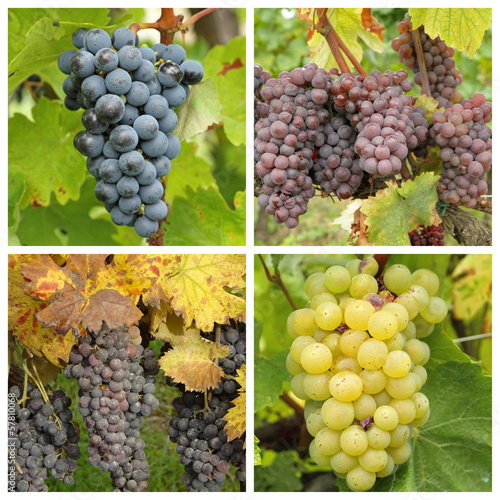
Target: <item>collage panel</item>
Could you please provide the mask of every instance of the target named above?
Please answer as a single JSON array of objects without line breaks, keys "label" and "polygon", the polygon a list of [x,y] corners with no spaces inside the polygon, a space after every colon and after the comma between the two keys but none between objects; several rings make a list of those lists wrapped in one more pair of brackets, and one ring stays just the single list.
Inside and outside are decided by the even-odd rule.
[{"label": "collage panel", "polygon": [[245,246],[245,147],[246,11],[242,8],[201,9],[187,8],[48,8],[12,8],[8,10],[9,56],[8,218],[9,245],[21,246]]},{"label": "collage panel", "polygon": [[256,8],[254,12],[254,134],[255,140],[254,233],[256,246],[492,246],[492,129],[492,9],[429,8],[315,8],[287,9],[279,8]]},{"label": "collage panel", "polygon": [[255,333],[254,428],[256,439],[255,492],[492,492],[492,257],[488,254],[375,254],[362,255],[328,254],[255,255]]},{"label": "collage panel", "polygon": [[8,363],[7,423],[8,431],[8,491],[27,492],[246,492],[246,255],[239,254],[10,254],[8,265]]}]

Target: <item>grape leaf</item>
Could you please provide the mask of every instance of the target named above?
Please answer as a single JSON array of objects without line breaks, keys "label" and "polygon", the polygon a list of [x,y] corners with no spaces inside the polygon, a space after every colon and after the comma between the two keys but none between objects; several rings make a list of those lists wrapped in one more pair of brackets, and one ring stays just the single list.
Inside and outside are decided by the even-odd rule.
[{"label": "grape leaf", "polygon": [[[370,49],[376,52],[382,53],[385,48],[383,41],[379,38],[376,32],[367,31],[362,24],[362,16],[364,8],[335,8],[327,14],[333,27],[342,40],[348,45],[349,49],[357,60],[361,60],[363,56],[363,47],[358,39],[362,40]],[[316,32],[308,42],[308,46],[311,52],[311,59],[320,67],[329,69],[338,67],[338,66],[325,38],[320,33]],[[348,59],[346,59],[347,64],[352,66]]]},{"label": "grape leaf", "polygon": [[187,391],[195,391],[202,392],[218,385],[224,374],[223,370],[217,365],[217,359],[229,355],[229,348],[226,346],[219,346],[215,343],[204,339],[195,331],[186,331],[185,335],[177,339],[178,341],[174,348],[166,352],[159,360],[159,364],[167,376],[172,377],[175,382],[183,383]]},{"label": "grape leaf", "polygon": [[35,298],[51,302],[48,306],[35,314],[35,318],[45,327],[54,327],[58,333],[65,334],[71,329],[78,329],[80,322],[85,329],[100,331],[103,321],[111,328],[129,327],[138,322],[143,315],[131,299],[123,295],[117,290],[113,289],[114,285],[111,281],[115,272],[114,266],[106,264],[106,255],[77,255],[67,255],[64,267],[58,266],[48,255],[36,255],[22,267],[21,273],[29,282],[25,287],[26,293]]},{"label": "grape leaf", "polygon": [[437,197],[436,185],[439,179],[431,171],[418,176],[415,180],[407,180],[400,188],[394,181],[386,182],[388,188],[380,191],[374,196],[365,200],[360,210],[366,217],[365,223],[368,229],[368,238],[373,245],[406,245],[410,243],[408,233],[419,225],[438,225],[441,221],[435,208]]},{"label": "grape leaf", "polygon": [[254,363],[254,385],[257,389],[254,396],[254,410],[256,411],[265,407],[274,405],[283,392],[283,381],[291,379],[285,368],[285,363],[289,348],[268,359],[260,355],[256,355]]},{"label": "grape leaf", "polygon": [[[20,220],[17,232],[23,245],[49,246],[58,245],[113,246],[117,243],[115,239],[122,229],[127,231],[129,240],[126,244],[130,246],[141,244],[142,239],[127,227],[118,227],[113,224],[109,215],[96,199],[94,194],[95,180],[88,176],[81,189],[79,201],[70,200],[65,206],[61,206],[52,199],[49,207],[31,206],[20,212]],[[103,215],[95,218],[94,214],[102,209]]]},{"label": "grape leaf", "polygon": [[24,182],[24,175],[18,165],[10,164],[8,171],[8,228],[13,227],[19,219],[19,201],[22,197],[25,189]]},{"label": "grape leaf", "polygon": [[177,110],[178,120],[178,124],[173,133],[182,142],[194,136],[205,132],[211,125],[219,123],[221,119],[221,106],[217,98],[217,93],[215,85],[211,80],[205,80],[198,85],[192,86],[188,97],[182,106]]},{"label": "grape leaf", "polygon": [[487,303],[491,302],[492,284],[492,259],[491,255],[467,255],[461,260],[453,270],[451,278],[455,282],[452,289],[453,303],[453,309],[454,317],[461,320],[470,321],[480,309],[481,311]]},{"label": "grape leaf", "polygon": [[261,449],[258,447],[259,439],[254,434],[254,463],[253,461],[254,466],[257,466],[262,465]]},{"label": "grape leaf", "polygon": [[423,25],[426,33],[432,38],[439,37],[449,45],[460,51],[465,52],[472,58],[481,45],[484,36],[484,32],[490,28],[492,19],[492,8],[424,8],[410,8],[409,12],[414,30]]},{"label": "grape leaf", "polygon": [[164,234],[164,244],[171,246],[222,246],[227,245],[240,246],[245,244],[245,233],[244,229],[246,220],[245,201],[245,195],[241,192],[237,193],[234,200],[235,210],[231,210],[218,190],[213,187],[205,188],[200,187],[194,190],[187,186],[185,192],[185,197],[175,197],[167,220],[169,227]]},{"label": "grape leaf", "polygon": [[10,255],[9,260],[8,276],[9,280],[8,305],[8,328],[21,344],[30,350],[35,356],[44,357],[51,363],[62,368],[61,359],[67,363],[75,338],[72,331],[63,336],[59,335],[53,327],[45,328],[35,319],[36,315],[48,306],[48,302],[35,300],[24,293],[25,280],[20,271],[24,264],[31,259],[32,255]]},{"label": "grape leaf", "polygon": [[191,325],[194,319],[198,328],[203,331],[212,331],[215,323],[227,324],[229,319],[244,320],[245,316],[245,300],[227,290],[243,290],[246,286],[244,278],[246,271],[244,255],[181,255],[180,260],[175,266],[172,262],[171,270],[159,278],[151,292],[144,295],[143,300],[146,305],[150,304],[153,299],[169,301],[176,314],[182,314],[185,325]]},{"label": "grape leaf", "polygon": [[[80,192],[80,187],[84,180],[86,171],[85,164],[82,158],[72,145],[73,133],[67,133],[68,129],[75,131],[80,128],[80,115],[64,108],[59,101],[51,101],[42,97],[32,110],[34,121],[28,120],[25,116],[17,114],[9,120],[9,168],[16,167],[24,173],[25,192],[19,202],[21,209],[30,205],[49,206],[50,196],[53,191],[58,202],[64,206],[70,199],[77,200]],[[52,152],[48,156],[47,151]]]},{"label": "grape leaf", "polygon": [[245,144],[246,138],[246,110],[245,106],[246,72],[245,66],[246,56],[246,37],[235,37],[224,45],[217,45],[211,48],[203,62],[206,77],[212,79],[217,88],[218,98],[222,108],[222,119],[224,132],[233,145]]},{"label": "grape leaf", "polygon": [[225,429],[227,433],[227,440],[230,441],[242,437],[246,430],[246,365],[242,365],[241,369],[237,370],[237,376],[238,374],[237,382],[242,386],[238,390],[239,395],[231,401],[234,405],[234,406],[230,408],[224,418],[227,422]]}]

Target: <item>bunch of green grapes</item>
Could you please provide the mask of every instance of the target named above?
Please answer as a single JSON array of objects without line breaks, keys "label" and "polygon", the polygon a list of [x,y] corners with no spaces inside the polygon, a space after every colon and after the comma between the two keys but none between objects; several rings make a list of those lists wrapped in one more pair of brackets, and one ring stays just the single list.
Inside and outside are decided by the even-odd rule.
[{"label": "bunch of green grapes", "polygon": [[421,269],[412,273],[404,265],[393,265],[385,270],[383,277],[376,279],[379,267],[373,256],[362,260],[354,259],[345,266],[332,266],[323,273],[314,273],[305,280],[305,291],[309,299],[305,308],[292,312],[287,321],[287,329],[293,340],[286,362],[287,369],[293,376],[291,387],[296,397],[305,400],[305,414],[307,429],[313,437],[309,450],[311,458],[319,465],[331,467],[336,475],[345,479],[352,490],[366,491],[373,487],[377,477],[385,477],[394,473],[399,465],[407,461],[411,452],[409,441],[414,429],[423,426],[430,417],[429,400],[421,390],[428,376],[424,367],[430,356],[429,345],[421,340],[432,332],[435,325],[444,319],[448,310],[446,302],[435,295],[439,287],[439,278],[431,270]]}]

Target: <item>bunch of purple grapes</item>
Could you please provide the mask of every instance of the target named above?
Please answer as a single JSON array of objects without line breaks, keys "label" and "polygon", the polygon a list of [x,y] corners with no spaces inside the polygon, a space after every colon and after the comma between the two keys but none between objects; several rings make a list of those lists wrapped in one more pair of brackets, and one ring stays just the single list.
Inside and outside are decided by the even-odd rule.
[{"label": "bunch of purple grapes", "polygon": [[442,225],[434,225],[428,226],[420,225],[419,227],[409,233],[410,242],[412,246],[444,246],[444,229]]},{"label": "bunch of purple grapes", "polygon": [[487,102],[483,94],[477,93],[470,99],[465,99],[460,103],[444,110],[435,112],[432,117],[433,124],[430,131],[431,138],[441,147],[440,158],[443,162],[443,169],[437,189],[441,200],[450,205],[455,206],[463,205],[468,208],[474,208],[477,204],[478,199],[488,193],[487,174],[491,171],[492,161],[492,130],[487,124],[491,119],[492,104]]},{"label": "bunch of purple grapes", "polygon": [[[438,101],[440,107],[449,107],[462,100],[462,93],[456,88],[462,83],[463,78],[453,59],[455,51],[438,37],[432,39],[426,34],[423,25],[418,30],[418,34],[422,47],[426,70],[432,97]],[[399,53],[399,59],[406,67],[413,69],[415,82],[422,87],[422,73],[416,55],[412,32],[411,22],[407,18],[397,25],[401,36],[392,41],[392,48]]]}]

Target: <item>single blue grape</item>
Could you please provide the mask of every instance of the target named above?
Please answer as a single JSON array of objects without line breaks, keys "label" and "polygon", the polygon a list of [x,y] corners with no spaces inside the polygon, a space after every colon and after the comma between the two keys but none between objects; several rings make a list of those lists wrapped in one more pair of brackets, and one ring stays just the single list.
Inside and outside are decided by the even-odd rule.
[{"label": "single blue grape", "polygon": [[135,130],[131,127],[127,125],[119,125],[113,129],[110,135],[110,141],[114,149],[122,153],[127,152],[133,150],[138,145],[139,139]]},{"label": "single blue grape", "polygon": [[128,103],[134,106],[142,106],[146,103],[150,96],[149,89],[145,83],[137,81],[134,81],[132,84],[130,89],[125,95],[127,102]]},{"label": "single blue grape", "polygon": [[100,49],[105,48],[111,48],[111,39],[108,33],[103,30],[99,29],[92,29],[85,35],[84,40],[84,45],[85,49],[95,55]]},{"label": "single blue grape", "polygon": [[74,145],[78,152],[84,156],[91,157],[96,157],[102,154],[105,141],[103,135],[94,135],[87,131],[81,131],[75,136],[74,141]]},{"label": "single blue grape", "polygon": [[162,118],[158,120],[159,128],[162,132],[166,134],[172,132],[176,127],[178,123],[178,117],[174,110],[168,109],[166,115]]},{"label": "single blue grape", "polygon": [[114,184],[118,182],[122,178],[123,174],[122,170],[120,168],[118,160],[114,159],[106,159],[100,164],[99,171],[99,175],[102,180],[107,183]]},{"label": "single blue grape", "polygon": [[65,78],[63,82],[62,88],[66,95],[73,99],[76,99],[78,92],[73,83],[73,77],[70,75]]},{"label": "single blue grape", "polygon": [[183,62],[180,66],[183,73],[183,77],[182,82],[188,85],[195,85],[201,82],[203,78],[204,74],[204,70],[202,65],[198,62],[193,60],[189,60]]},{"label": "single blue grape", "polygon": [[84,79],[81,87],[81,91],[84,96],[91,102],[95,102],[101,97],[108,93],[107,92],[106,86],[102,77],[98,75],[92,75]]},{"label": "single blue grape", "polygon": [[130,74],[126,71],[120,68],[117,68],[106,75],[105,79],[105,83],[106,87],[110,93],[120,95],[124,94],[129,91],[132,84],[132,80]]},{"label": "single blue grape", "polygon": [[157,178],[161,178],[163,177],[169,173],[171,169],[171,163],[169,159],[165,156],[159,156],[159,157],[151,159],[151,163],[155,166],[156,170],[156,174]]},{"label": "single blue grape", "polygon": [[113,50],[109,48],[103,48],[98,51],[95,56],[94,63],[96,68],[100,71],[108,73],[112,71],[117,68],[119,61],[117,53]]},{"label": "single blue grape", "polygon": [[146,156],[153,158],[163,155],[166,151],[168,147],[168,140],[166,136],[163,132],[159,131],[153,139],[145,141],[145,140],[141,141],[140,147]]},{"label": "single blue grape", "polygon": [[186,57],[186,53],[184,49],[181,45],[177,44],[169,44],[162,53],[162,56],[165,61],[171,60],[172,61],[179,65],[185,61]]},{"label": "single blue grape", "polygon": [[138,108],[127,103],[125,105],[125,111],[124,115],[120,121],[119,124],[124,124],[132,126],[134,122],[140,115]]},{"label": "single blue grape", "polygon": [[72,42],[75,47],[79,49],[84,47],[84,39],[89,30],[85,28],[79,28],[73,33],[72,38]]},{"label": "single blue grape", "polygon": [[74,111],[76,111],[82,107],[78,101],[69,96],[66,96],[64,100],[65,107],[69,110]]},{"label": "single blue grape", "polygon": [[121,197],[119,198],[118,203],[119,206],[122,211],[127,214],[133,214],[139,211],[142,205],[142,200],[138,194],[129,198]]},{"label": "single blue grape", "polygon": [[121,98],[117,95],[111,94],[106,94],[97,100],[95,104],[95,109],[98,119],[107,124],[114,124],[119,122],[123,116],[125,111],[125,104]]},{"label": "single blue grape", "polygon": [[162,54],[166,47],[166,45],[162,43],[158,43],[156,44],[155,44],[150,48],[155,52],[156,56],[156,63],[160,59]]},{"label": "single blue grape", "polygon": [[140,81],[145,83],[153,79],[155,75],[155,67],[151,62],[147,60],[143,60],[141,64],[137,69],[133,71],[132,75],[136,81]]},{"label": "single blue grape", "polygon": [[118,50],[119,63],[120,67],[128,71],[133,71],[137,69],[141,65],[142,59],[141,53],[137,47],[126,45]]},{"label": "single blue grape", "polygon": [[154,182],[157,176],[157,171],[154,165],[150,161],[145,161],[143,171],[135,177],[140,185],[148,185]]},{"label": "single blue grape", "polygon": [[88,157],[86,161],[87,170],[96,180],[100,180],[101,178],[99,173],[100,167],[102,164],[106,159],[107,158],[103,155],[99,155],[99,156],[94,158]]},{"label": "single blue grape", "polygon": [[130,198],[138,193],[140,186],[138,182],[135,177],[124,175],[120,179],[116,184],[117,190],[122,197]]},{"label": "single blue grape", "polygon": [[140,116],[134,121],[133,128],[137,133],[140,139],[145,140],[149,140],[154,138],[158,132],[159,128],[158,121],[153,116],[146,114]]},{"label": "single blue grape", "polygon": [[149,61],[154,65],[156,61],[156,55],[153,49],[149,47],[139,47],[143,60],[145,60]]},{"label": "single blue grape", "polygon": [[150,96],[160,94],[162,90],[162,87],[155,76],[153,79],[148,82],[145,82],[145,83],[149,90],[150,94]]},{"label": "single blue grape", "polygon": [[104,146],[103,150],[103,154],[106,158],[117,159],[121,156],[121,153],[115,150],[112,145],[109,141],[107,141]]},{"label": "single blue grape", "polygon": [[177,85],[176,87],[166,88],[162,91],[162,95],[167,99],[170,108],[174,108],[181,105],[186,99],[186,93],[184,89],[181,85]]},{"label": "single blue grape", "polygon": [[129,151],[121,155],[119,159],[119,164],[120,168],[125,175],[131,176],[135,176],[140,174],[143,170],[145,166],[145,161],[141,153],[137,151]]},{"label": "single blue grape", "polygon": [[164,155],[171,160],[172,160],[177,157],[180,153],[181,149],[181,145],[179,139],[174,135],[170,133],[168,133],[167,135],[166,133],[168,140],[168,147]]},{"label": "single blue grape", "polygon": [[151,95],[147,102],[144,106],[144,112],[147,114],[152,116],[158,120],[164,117],[167,113],[169,108],[167,100],[163,96],[159,95]]},{"label": "single blue grape", "polygon": [[120,196],[116,188],[116,184],[112,184],[106,183],[101,180],[96,183],[95,189],[95,195],[98,200],[108,205],[118,202]]},{"label": "single blue grape", "polygon": [[108,128],[108,124],[103,122],[98,118],[94,108],[89,108],[83,113],[82,118],[82,123],[86,130],[93,134],[103,134]]},{"label": "single blue grape", "polygon": [[157,221],[153,221],[146,217],[147,216],[141,215],[143,216],[138,217],[136,221],[134,226],[137,234],[144,238],[148,238],[159,230],[159,225]]},{"label": "single blue grape", "polygon": [[69,49],[64,51],[59,55],[58,60],[58,66],[59,70],[65,74],[70,75],[71,71],[70,64],[72,57],[78,52],[72,49]]},{"label": "single blue grape", "polygon": [[87,51],[79,51],[75,54],[74,54],[70,61],[70,69],[73,74],[81,78],[85,78],[94,74],[95,70],[94,61],[94,55]]},{"label": "single blue grape", "polygon": [[119,226],[123,226],[127,225],[134,219],[134,215],[132,214],[127,214],[122,211],[119,207],[118,204],[111,209],[110,213],[111,219],[113,223]]},{"label": "single blue grape", "polygon": [[165,87],[171,88],[177,86],[182,81],[183,75],[181,67],[172,61],[167,61],[159,66],[157,73],[157,78],[160,83]]},{"label": "single blue grape", "polygon": [[159,200],[159,201],[153,204],[146,204],[144,209],[144,213],[149,219],[159,221],[165,219],[168,213],[168,208],[163,200]]},{"label": "single blue grape", "polygon": [[113,47],[118,50],[125,46],[135,46],[135,35],[129,28],[122,27],[115,30],[113,34],[111,39]]},{"label": "single blue grape", "polygon": [[159,180],[155,179],[155,181],[149,185],[141,186],[138,193],[143,203],[147,204],[151,204],[155,203],[160,200],[164,193],[164,189],[162,184]]}]

